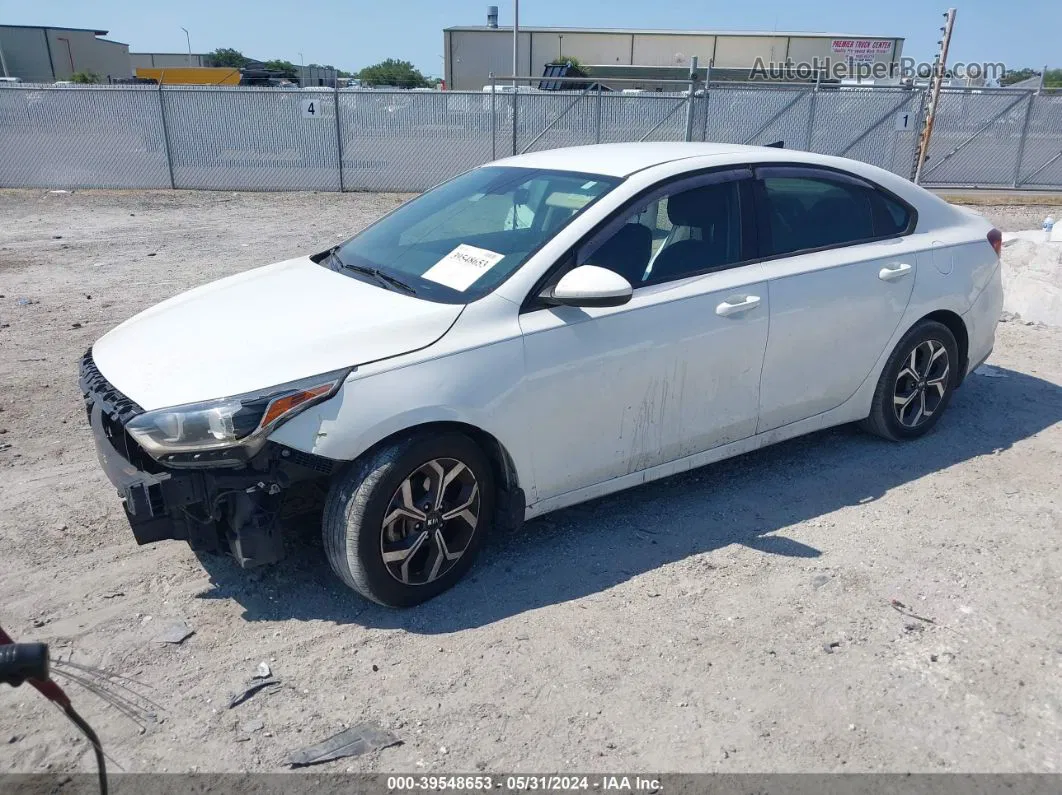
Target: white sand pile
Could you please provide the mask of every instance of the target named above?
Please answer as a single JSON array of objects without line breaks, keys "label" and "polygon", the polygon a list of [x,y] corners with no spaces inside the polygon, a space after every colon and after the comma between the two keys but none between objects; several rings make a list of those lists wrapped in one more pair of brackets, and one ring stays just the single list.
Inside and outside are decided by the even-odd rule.
[{"label": "white sand pile", "polygon": [[1002,256],[1002,279],[1004,291],[1004,311],[1019,315],[1022,320],[1062,327],[1062,242],[1047,242],[1043,229],[1030,232],[1021,232],[1005,235]]}]

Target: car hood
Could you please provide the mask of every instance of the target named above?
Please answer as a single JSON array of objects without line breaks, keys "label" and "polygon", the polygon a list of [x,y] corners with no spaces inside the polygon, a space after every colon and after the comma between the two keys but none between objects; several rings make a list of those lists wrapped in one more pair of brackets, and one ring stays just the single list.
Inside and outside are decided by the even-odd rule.
[{"label": "car hood", "polygon": [[464,307],[426,301],[332,271],[304,257],[246,271],[175,296],[127,320],[101,338],[92,348],[96,367],[113,386],[147,410],[236,395],[347,367],[384,359],[429,346],[448,331]]}]

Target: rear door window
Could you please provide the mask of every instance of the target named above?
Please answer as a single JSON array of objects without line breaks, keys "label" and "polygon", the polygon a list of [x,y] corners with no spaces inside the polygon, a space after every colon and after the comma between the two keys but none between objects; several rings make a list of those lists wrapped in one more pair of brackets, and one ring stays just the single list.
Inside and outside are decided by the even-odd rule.
[{"label": "rear door window", "polygon": [[761,228],[768,233],[761,244],[763,256],[777,256],[803,251],[843,246],[903,234],[910,228],[911,214],[907,207],[870,184],[841,173],[809,168],[774,167],[757,170],[761,185]]}]

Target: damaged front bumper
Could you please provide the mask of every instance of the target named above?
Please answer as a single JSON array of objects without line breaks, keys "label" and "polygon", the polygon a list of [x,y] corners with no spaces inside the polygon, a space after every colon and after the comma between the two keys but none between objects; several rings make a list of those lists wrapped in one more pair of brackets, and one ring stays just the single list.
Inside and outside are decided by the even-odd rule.
[{"label": "damaged front bumper", "polygon": [[137,543],[142,545],[168,539],[186,540],[195,551],[230,552],[243,568],[273,563],[284,557],[280,518],[284,493],[292,484],[329,476],[336,462],[270,443],[243,467],[194,470],[168,470],[145,453],[125,430],[126,423],[144,410],[110,385],[94,365],[90,350],[82,360],[79,380],[101,467],[122,498],[124,510]]}]

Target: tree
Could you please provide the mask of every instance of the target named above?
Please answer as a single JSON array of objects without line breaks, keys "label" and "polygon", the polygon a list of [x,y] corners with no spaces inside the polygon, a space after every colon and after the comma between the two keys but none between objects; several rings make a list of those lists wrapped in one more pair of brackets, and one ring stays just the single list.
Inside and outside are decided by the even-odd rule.
[{"label": "tree", "polygon": [[394,59],[388,59],[379,63],[363,68],[357,75],[365,85],[391,85],[403,88],[413,88],[430,87],[430,83],[424,75],[415,68],[411,62]]},{"label": "tree", "polygon": [[282,77],[293,79],[297,78],[299,73],[299,67],[288,61],[280,59],[275,59],[264,62],[264,68],[280,73]]},{"label": "tree", "polygon": [[591,73],[589,67],[583,65],[577,58],[569,56],[563,56],[555,58],[548,63],[551,65],[566,65],[570,66],[569,75],[573,77],[580,76],[587,76]]},{"label": "tree", "polygon": [[1030,68],[1024,68],[1017,70],[1007,70],[1004,75],[999,81],[1001,86],[1007,86],[1038,75],[1038,72]]},{"label": "tree", "polygon": [[231,48],[219,48],[206,55],[204,61],[207,66],[220,67],[241,68],[247,65],[251,60],[245,56],[238,50]]},{"label": "tree", "polygon": [[[1018,70],[1008,70],[1005,74],[999,81],[1001,86],[1007,86],[1028,79],[1041,76],[1039,70],[1026,67]],[[1058,88],[1062,87],[1062,69],[1049,69],[1044,72],[1044,86],[1048,88]]]},{"label": "tree", "polygon": [[91,71],[80,71],[72,74],[70,78],[71,82],[79,84],[97,84],[102,82],[102,79],[100,75]]}]

